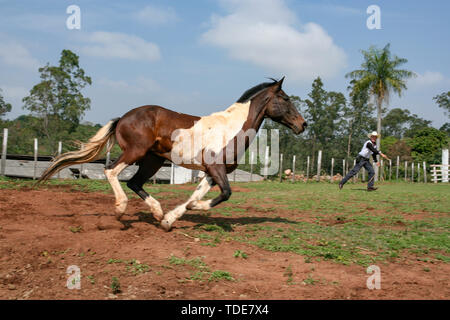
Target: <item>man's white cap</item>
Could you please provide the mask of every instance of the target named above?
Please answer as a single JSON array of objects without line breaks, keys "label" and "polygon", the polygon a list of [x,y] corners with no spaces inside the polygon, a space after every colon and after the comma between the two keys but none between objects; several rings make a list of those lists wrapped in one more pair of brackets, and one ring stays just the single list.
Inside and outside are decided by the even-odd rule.
[{"label": "man's white cap", "polygon": [[368,136],[369,138],[373,136],[379,137],[382,135],[380,135],[375,131],[374,131],[368,134]]}]

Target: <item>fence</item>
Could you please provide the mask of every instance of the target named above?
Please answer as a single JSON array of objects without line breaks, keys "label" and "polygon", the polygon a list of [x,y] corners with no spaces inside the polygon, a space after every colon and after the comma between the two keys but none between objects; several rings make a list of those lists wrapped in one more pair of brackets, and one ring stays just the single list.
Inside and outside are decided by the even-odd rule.
[{"label": "fence", "polygon": [[[339,182],[349,171],[352,167],[356,165],[356,159],[339,159],[332,157],[326,164],[323,160],[323,152],[319,150],[316,157],[315,169],[313,168],[312,157],[308,155],[301,160],[299,156],[293,155],[291,162],[280,153],[280,165],[278,177],[280,183],[284,178],[293,182],[298,181],[318,181]],[[401,162],[398,156],[395,161],[389,160],[380,160],[379,177],[379,181],[384,181],[403,180],[407,182],[423,182],[427,184],[430,171],[430,169],[440,167],[436,165],[427,166],[427,162],[411,162],[407,161]],[[367,171],[363,168],[352,179],[353,182],[367,182],[368,176]],[[435,172],[440,173],[439,168]],[[316,172],[312,176],[311,172]],[[288,162],[288,165],[283,164]]]},{"label": "fence", "polygon": [[[39,143],[38,139],[34,139],[33,150],[33,156],[27,155],[17,155],[7,154],[8,129],[3,129],[3,141],[0,165],[0,175],[13,177],[37,179],[50,165],[53,158],[50,156],[39,156]],[[113,161],[108,151],[106,158],[93,161],[88,163],[73,165],[58,172],[56,178],[77,179],[81,178],[96,179],[106,179],[104,172],[104,167]],[[201,178],[202,174],[197,170],[186,169],[166,161],[161,168],[150,180],[154,183],[167,183],[180,184],[190,182],[196,182]],[[248,172],[238,169],[228,174],[228,179],[233,182],[262,181],[263,177],[254,173],[252,167],[252,171]],[[138,167],[135,165],[130,165],[119,176],[119,180],[126,181],[130,179],[137,171]],[[62,142],[58,142],[58,156],[62,151]]]},{"label": "fence", "polygon": [[[307,182],[311,180],[332,182],[339,181],[347,174],[352,165],[356,164],[356,159],[346,159],[330,158],[320,149],[314,157],[310,155],[293,155],[291,159],[283,158],[283,154],[280,154],[278,176],[280,183],[284,178],[288,178],[293,182],[301,180]],[[428,174],[432,168],[432,182],[442,181],[448,183],[448,164],[427,166],[426,162],[400,162],[400,157],[396,157],[395,165],[392,160],[386,161],[380,160],[379,181],[401,180],[413,182],[428,182]],[[34,138],[34,156],[21,159],[7,154],[8,129],[4,129],[1,159],[0,164],[0,175],[21,176],[17,173],[8,173],[6,169],[30,172],[24,176],[37,179],[48,166],[52,157],[38,157],[38,140]],[[96,179],[105,179],[103,171],[105,165],[111,162],[109,152],[105,158],[86,164],[79,165],[65,169],[58,174],[57,178],[81,178],[86,177]],[[267,145],[264,155],[264,165],[259,167],[260,163],[255,166],[255,156],[253,152],[249,155],[250,165],[245,167],[248,172],[241,170],[236,170],[228,175],[229,181],[259,181],[264,179],[259,175],[254,173],[254,169],[263,169],[257,173],[263,173],[265,179],[274,177],[268,176],[269,154],[269,148]],[[171,164],[167,162],[160,171],[151,178],[154,182],[158,180],[173,183],[181,183],[198,180],[200,173],[190,170],[186,171],[182,168]],[[128,179],[137,171],[137,166],[130,166],[118,177],[124,180]],[[366,182],[367,173],[364,168],[351,180],[355,182],[359,181]],[[62,143],[58,142],[58,154],[61,154]],[[284,168],[292,170],[289,174],[284,173]]]},{"label": "fence", "polygon": [[432,168],[431,173],[432,171],[432,180],[434,183],[438,183],[438,181],[445,182],[449,182],[449,169],[450,165],[439,164],[437,165],[431,165],[430,167]]}]

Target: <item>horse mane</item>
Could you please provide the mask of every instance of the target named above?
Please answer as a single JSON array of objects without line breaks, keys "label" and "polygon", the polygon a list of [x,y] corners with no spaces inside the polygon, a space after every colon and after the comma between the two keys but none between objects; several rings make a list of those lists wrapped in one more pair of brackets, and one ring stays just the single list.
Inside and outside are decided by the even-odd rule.
[{"label": "horse mane", "polygon": [[251,99],[257,94],[263,90],[277,83],[277,80],[276,80],[272,78],[268,78],[273,81],[271,82],[267,82],[259,84],[251,88],[244,92],[242,96],[237,100],[237,103],[244,103]]}]

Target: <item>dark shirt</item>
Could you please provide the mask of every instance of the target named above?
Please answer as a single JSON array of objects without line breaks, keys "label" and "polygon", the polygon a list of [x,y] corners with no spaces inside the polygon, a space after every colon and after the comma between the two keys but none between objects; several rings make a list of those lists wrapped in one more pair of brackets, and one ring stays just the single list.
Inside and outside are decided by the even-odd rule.
[{"label": "dark shirt", "polygon": [[379,153],[379,151],[377,150],[375,145],[370,141],[368,142],[367,142],[366,146],[369,150],[373,152],[372,157],[373,157],[373,161],[376,162],[377,162],[377,157],[376,157]]}]

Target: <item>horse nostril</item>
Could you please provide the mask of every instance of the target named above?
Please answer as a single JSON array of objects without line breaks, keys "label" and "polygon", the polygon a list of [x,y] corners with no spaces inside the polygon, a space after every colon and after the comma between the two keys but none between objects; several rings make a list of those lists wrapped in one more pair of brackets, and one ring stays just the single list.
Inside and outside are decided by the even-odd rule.
[{"label": "horse nostril", "polygon": [[304,122],[303,124],[303,128],[306,128],[308,126],[307,122]]}]

